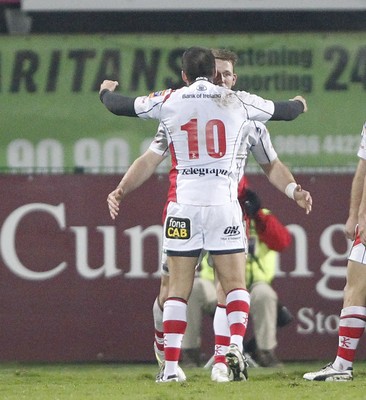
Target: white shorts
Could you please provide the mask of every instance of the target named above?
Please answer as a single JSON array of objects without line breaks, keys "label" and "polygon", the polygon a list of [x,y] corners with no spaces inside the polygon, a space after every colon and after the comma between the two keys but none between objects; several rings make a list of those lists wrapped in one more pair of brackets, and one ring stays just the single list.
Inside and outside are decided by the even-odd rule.
[{"label": "white shorts", "polygon": [[356,229],[356,238],[353,243],[348,259],[362,264],[366,264],[366,246],[361,243],[357,228]]},{"label": "white shorts", "polygon": [[209,251],[213,254],[223,254],[239,252],[244,252],[246,249],[246,237],[243,222],[242,211],[238,201],[218,206],[200,206],[179,204],[174,202],[170,202],[167,208],[167,213],[164,225],[163,249],[167,251],[167,255],[198,256],[202,249]]}]

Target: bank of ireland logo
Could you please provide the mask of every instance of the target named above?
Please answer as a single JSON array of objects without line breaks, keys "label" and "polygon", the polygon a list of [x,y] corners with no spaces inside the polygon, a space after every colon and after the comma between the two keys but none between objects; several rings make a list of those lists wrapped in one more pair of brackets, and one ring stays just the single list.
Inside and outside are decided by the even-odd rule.
[{"label": "bank of ireland logo", "polygon": [[165,237],[169,239],[189,239],[191,236],[191,226],[190,221],[188,218],[184,218],[172,217],[168,216],[167,219],[165,231]]},{"label": "bank of ireland logo", "polygon": [[240,235],[240,233],[239,226],[229,226],[225,228],[224,233],[225,236],[235,236]]},{"label": "bank of ireland logo", "polygon": [[200,91],[206,91],[207,89],[207,88],[204,84],[200,84],[197,86],[197,90]]}]

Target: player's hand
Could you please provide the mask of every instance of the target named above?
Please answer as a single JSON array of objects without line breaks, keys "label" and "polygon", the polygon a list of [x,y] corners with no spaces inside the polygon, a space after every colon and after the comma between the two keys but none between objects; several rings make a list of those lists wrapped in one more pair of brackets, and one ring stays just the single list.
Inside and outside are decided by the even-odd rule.
[{"label": "player's hand", "polygon": [[299,206],[305,209],[307,215],[308,214],[312,211],[312,198],[310,194],[311,193],[307,191],[302,189],[301,185],[297,185],[297,186],[294,191],[294,199]]},{"label": "player's hand", "polygon": [[357,216],[356,217],[352,217],[350,216],[347,220],[345,226],[344,232],[347,239],[354,240],[356,235],[356,231],[355,231],[357,223],[358,223]]},{"label": "player's hand", "polygon": [[99,94],[102,90],[107,89],[110,91],[114,91],[119,84],[118,81],[104,80],[100,86],[100,89]]},{"label": "player's hand", "polygon": [[306,100],[305,99],[305,98],[299,95],[297,96],[293,97],[295,98],[290,99],[290,101],[294,101],[297,100],[303,103],[304,109],[303,113],[304,112],[307,112],[308,109]]},{"label": "player's hand", "polygon": [[123,191],[121,188],[117,187],[116,189],[109,194],[107,198],[107,202],[109,210],[110,215],[113,220],[118,216],[119,210],[119,205],[123,197]]}]

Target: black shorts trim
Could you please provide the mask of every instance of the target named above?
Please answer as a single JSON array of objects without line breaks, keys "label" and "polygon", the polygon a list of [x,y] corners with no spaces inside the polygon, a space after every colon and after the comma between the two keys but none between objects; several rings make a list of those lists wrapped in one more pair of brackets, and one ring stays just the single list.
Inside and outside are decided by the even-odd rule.
[{"label": "black shorts trim", "polygon": [[223,250],[213,251],[215,250],[209,250],[209,253],[213,255],[222,255],[229,254],[240,253],[245,252],[245,249],[243,248],[239,249]]},{"label": "black shorts trim", "polygon": [[171,256],[186,257],[199,257],[199,256],[201,253],[202,249],[198,249],[196,250],[184,251],[180,251],[166,250],[166,252],[167,256]]}]

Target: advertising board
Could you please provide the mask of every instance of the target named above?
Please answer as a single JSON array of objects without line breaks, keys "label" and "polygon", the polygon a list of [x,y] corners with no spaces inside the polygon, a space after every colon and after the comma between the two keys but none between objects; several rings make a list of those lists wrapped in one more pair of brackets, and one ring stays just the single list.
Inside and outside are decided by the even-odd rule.
[{"label": "advertising board", "polygon": [[360,33],[304,34],[269,34],[191,35],[187,34],[147,35],[68,35],[0,37],[0,97],[2,104],[0,147],[0,167],[13,171],[63,172],[77,169],[92,173],[118,173],[124,171],[147,147],[156,131],[157,121],[141,121],[137,118],[118,117],[108,112],[100,102],[98,93],[101,82],[105,79],[118,80],[118,92],[134,97],[151,93],[170,87],[176,88],[183,85],[181,78],[181,55],[186,48],[195,45],[210,47],[229,47],[238,53],[236,89],[255,93],[267,99],[286,100],[300,94],[307,99],[309,111],[292,122],[268,122],[273,142],[283,161],[293,168],[321,168],[354,170],[361,129],[365,119],[362,100],[365,96],[366,52],[366,34]]},{"label": "advertising board", "polygon": [[[0,361],[154,361],[152,346],[154,331],[152,316],[152,305],[159,289],[160,250],[162,233],[161,216],[168,187],[167,175],[154,175],[140,188],[126,197],[121,207],[120,215],[114,222],[110,219],[105,199],[121,178],[117,175],[81,175],[67,175],[0,175],[0,194],[2,201],[0,212],[0,292],[2,328],[0,332]],[[337,328],[345,281],[346,261],[350,242],[344,238],[343,229],[346,218],[352,175],[297,175],[297,181],[312,193],[314,204],[312,213],[308,215],[291,200],[274,189],[263,175],[249,175],[249,182],[261,197],[263,206],[268,207],[292,232],[292,244],[280,257],[274,284],[280,300],[296,318],[290,325],[278,330],[278,356],[284,360],[322,360],[334,357],[338,341]],[[211,355],[213,337],[211,321],[205,324],[203,350],[207,355]],[[358,352],[358,360],[366,358],[366,348],[361,346]]]}]

